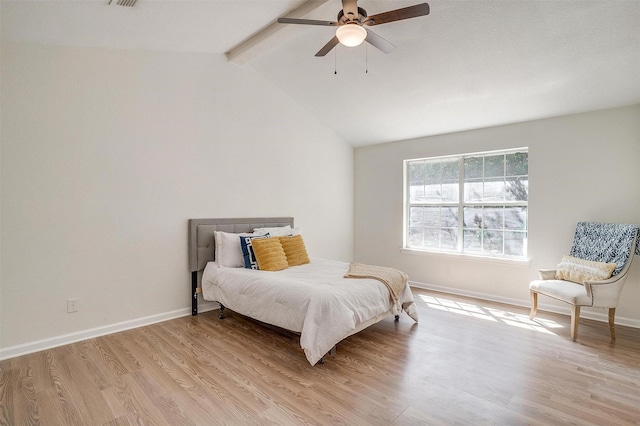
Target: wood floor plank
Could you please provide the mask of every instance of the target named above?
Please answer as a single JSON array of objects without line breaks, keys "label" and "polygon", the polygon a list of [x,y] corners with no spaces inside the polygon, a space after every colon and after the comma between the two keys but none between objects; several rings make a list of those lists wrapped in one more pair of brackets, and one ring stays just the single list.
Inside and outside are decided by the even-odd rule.
[{"label": "wood floor plank", "polygon": [[32,425],[36,425],[40,424],[40,417],[39,408],[37,402],[35,389],[33,383],[32,369],[29,361],[33,356],[18,358],[14,360],[13,370],[16,374],[14,383],[14,419],[20,419],[25,424]]},{"label": "wood floor plank", "polygon": [[5,360],[0,362],[0,424],[5,425],[14,424],[13,396],[15,387],[11,382],[13,376],[11,365],[14,360]]},{"label": "wood floor plank", "polygon": [[50,425],[52,426],[68,424],[66,417],[61,405],[58,402],[58,390],[54,387],[41,391],[37,393],[37,402],[39,406],[39,410],[44,414],[41,419],[41,425],[46,426]]},{"label": "wood floor plank", "polygon": [[339,343],[335,354],[325,356],[325,364],[312,366],[307,362],[296,334],[261,324],[230,311],[223,321],[214,311],[164,322],[0,362],[0,425],[34,424],[77,425],[191,424],[262,425],[348,424],[353,425],[440,425],[445,424],[508,425],[640,425],[640,329],[617,326],[617,339],[611,342],[606,324],[581,319],[578,341],[570,341],[570,316],[539,312],[535,320],[528,320],[528,309],[423,290],[413,289],[421,323],[416,324],[403,314],[397,323],[391,317]]},{"label": "wood floor plank", "polygon": [[[158,353],[164,360],[165,370],[167,374],[174,377],[181,376],[183,381],[191,381],[190,390],[195,388],[207,393],[219,401],[219,405],[226,416],[238,422],[244,420],[255,418],[256,414],[256,407],[248,408],[247,401],[253,400],[253,395],[242,386],[242,381],[237,381],[229,377],[228,370],[236,369],[236,364],[231,364],[222,369],[220,363],[204,362],[194,363],[189,354],[183,354],[167,345],[165,340],[158,334],[147,329],[142,331],[147,339],[144,340],[150,349],[155,347]],[[258,411],[265,407],[257,407]]]},{"label": "wood floor plank", "polygon": [[[87,379],[83,371],[84,367],[80,358],[73,353],[73,344],[52,349],[51,354],[49,369],[54,385],[56,400],[65,417],[65,424],[74,425],[84,425],[92,422],[95,415],[101,418],[103,410],[108,412],[107,407],[103,406],[104,401],[98,396],[96,401],[96,397],[100,392],[92,380]],[[98,409],[95,413],[90,410],[93,408]]]},{"label": "wood floor plank", "polygon": [[114,410],[114,412],[125,412],[126,416],[133,419],[135,424],[155,424],[153,425],[168,424],[166,420],[156,410],[154,405],[135,381],[131,378],[129,374],[125,374],[119,376],[114,386],[110,388],[112,398],[110,398],[111,406],[119,405],[122,410]]}]

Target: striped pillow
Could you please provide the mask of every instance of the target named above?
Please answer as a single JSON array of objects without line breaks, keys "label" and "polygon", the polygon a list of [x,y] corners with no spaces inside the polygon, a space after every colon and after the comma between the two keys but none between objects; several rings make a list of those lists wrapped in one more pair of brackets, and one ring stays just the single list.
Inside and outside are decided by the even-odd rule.
[{"label": "striped pillow", "polygon": [[301,235],[296,235],[292,236],[284,236],[278,237],[286,255],[286,258],[289,266],[295,266],[310,263],[310,261]]},{"label": "striped pillow", "polygon": [[277,237],[271,237],[273,238],[255,239],[252,242],[254,253],[260,270],[267,271],[277,271],[285,269],[289,267],[285,253],[281,244]]}]

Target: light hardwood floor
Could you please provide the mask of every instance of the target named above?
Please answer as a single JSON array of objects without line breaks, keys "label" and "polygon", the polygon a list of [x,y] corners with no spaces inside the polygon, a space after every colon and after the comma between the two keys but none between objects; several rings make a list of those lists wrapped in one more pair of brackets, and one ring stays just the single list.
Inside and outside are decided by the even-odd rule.
[{"label": "light hardwood floor", "polygon": [[540,312],[534,322],[528,320],[528,309],[414,289],[421,322],[416,325],[404,313],[396,324],[391,317],[338,344],[336,355],[325,357],[325,365],[310,366],[298,344],[297,336],[264,326],[231,312],[222,322],[215,311],[192,317],[185,317],[0,362],[0,423],[4,425],[40,424],[117,425],[142,424],[175,425],[255,424],[436,425],[462,424],[519,425],[597,424],[606,425],[640,424],[640,330],[618,326],[616,342],[610,342],[607,324],[582,319],[577,342],[570,341],[569,317]]}]

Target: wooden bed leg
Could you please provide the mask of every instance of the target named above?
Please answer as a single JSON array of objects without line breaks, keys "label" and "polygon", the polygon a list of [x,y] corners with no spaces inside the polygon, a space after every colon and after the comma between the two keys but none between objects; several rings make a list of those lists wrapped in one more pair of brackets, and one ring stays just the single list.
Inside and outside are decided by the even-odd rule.
[{"label": "wooden bed leg", "polygon": [[336,354],[336,345],[335,345],[330,349],[329,354],[333,356],[334,355]]},{"label": "wooden bed leg", "polygon": [[221,320],[225,318],[226,318],[224,314],[225,306],[221,303],[219,303],[220,307],[220,311],[219,318]]},{"label": "wooden bed leg", "polygon": [[399,320],[399,316],[397,313],[395,316],[395,321],[398,322]]},{"label": "wooden bed leg", "polygon": [[192,316],[194,316],[198,315],[198,302],[197,281],[197,271],[192,271],[192,281],[191,285],[192,301]]},{"label": "wooden bed leg", "polygon": [[320,359],[317,364],[324,364],[324,357],[320,358]]}]

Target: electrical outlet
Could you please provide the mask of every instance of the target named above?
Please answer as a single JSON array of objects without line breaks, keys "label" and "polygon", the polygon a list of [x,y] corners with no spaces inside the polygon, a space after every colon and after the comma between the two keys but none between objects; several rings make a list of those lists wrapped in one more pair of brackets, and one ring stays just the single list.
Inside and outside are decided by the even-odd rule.
[{"label": "electrical outlet", "polygon": [[79,310],[79,299],[77,298],[73,298],[75,299],[68,299],[67,302],[67,312],[69,313],[78,312]]}]

